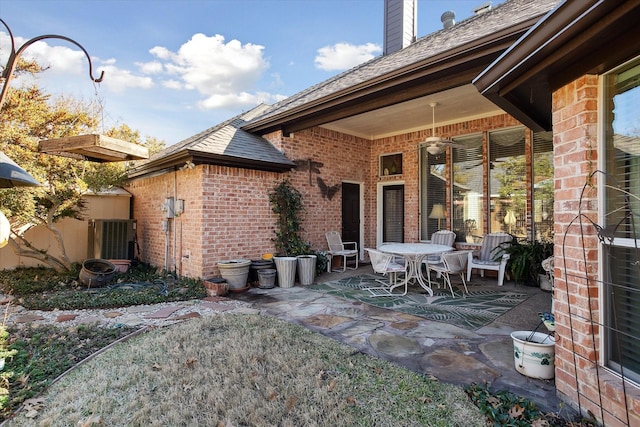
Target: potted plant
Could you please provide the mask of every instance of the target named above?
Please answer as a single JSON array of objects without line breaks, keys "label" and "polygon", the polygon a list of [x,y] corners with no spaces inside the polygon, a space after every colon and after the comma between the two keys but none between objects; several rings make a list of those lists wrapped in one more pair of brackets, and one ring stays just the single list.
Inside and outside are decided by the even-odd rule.
[{"label": "potted plant", "polygon": [[304,209],[301,193],[290,184],[289,180],[285,179],[277,184],[269,195],[269,200],[273,211],[276,215],[275,237],[271,240],[275,243],[277,254],[274,258],[278,279],[279,286],[285,288],[294,286],[298,255],[307,255],[312,253],[309,243],[303,241],[300,235],[302,228],[302,216]]},{"label": "potted plant", "polygon": [[542,267],[542,262],[553,254],[553,242],[547,241],[520,241],[514,236],[510,242],[506,242],[500,245],[500,249],[497,254],[499,258],[505,253],[510,255],[507,267],[511,273],[516,283],[522,283],[529,286],[535,286],[539,285],[538,276],[546,273]]}]

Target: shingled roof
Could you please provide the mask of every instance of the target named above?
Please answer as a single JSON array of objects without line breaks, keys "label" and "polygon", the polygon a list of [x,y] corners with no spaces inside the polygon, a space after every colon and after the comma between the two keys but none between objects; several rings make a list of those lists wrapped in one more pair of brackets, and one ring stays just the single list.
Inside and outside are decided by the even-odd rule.
[{"label": "shingled roof", "polygon": [[287,171],[296,165],[267,140],[261,137],[240,129],[244,124],[263,113],[270,107],[262,104],[247,112],[237,116],[186,139],[155,154],[145,161],[137,163],[134,169],[128,176],[135,177],[164,170],[178,166],[182,166],[188,162],[196,164],[204,163],[271,171]]},{"label": "shingled roof", "polygon": [[[322,104],[332,107],[341,102],[349,102],[356,92],[387,89],[386,83],[393,81],[402,83],[411,78],[417,70],[442,65],[446,66],[448,61],[473,50],[494,49],[495,43],[505,40],[513,41],[521,35],[545,14],[552,10],[559,0],[510,0],[488,11],[468,18],[447,29],[443,29],[418,39],[415,43],[392,54],[375,58],[302,91],[275,104],[261,116],[252,121],[244,128],[248,130],[275,130],[274,126],[269,124],[284,122],[287,117],[306,109],[315,108]],[[503,44],[501,52],[508,46]]]}]

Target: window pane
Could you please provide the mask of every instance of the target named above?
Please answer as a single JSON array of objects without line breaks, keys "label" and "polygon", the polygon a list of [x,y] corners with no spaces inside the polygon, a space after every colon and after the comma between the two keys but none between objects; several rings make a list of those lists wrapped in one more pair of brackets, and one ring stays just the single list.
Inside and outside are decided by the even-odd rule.
[{"label": "window pane", "polygon": [[483,181],[482,134],[454,138],[457,144],[464,145],[466,149],[452,148],[453,158],[453,164],[452,177],[454,185],[452,190],[453,194],[453,230],[456,234],[456,241],[473,243],[476,239],[484,235]]},{"label": "window pane", "polygon": [[605,194],[605,229],[608,236],[615,238],[611,241],[607,238],[604,247],[605,278],[604,282],[607,332],[608,365],[625,376],[640,382],[640,249],[640,200],[640,59],[633,64],[605,77],[605,157],[607,177],[604,188]]},{"label": "window pane", "polygon": [[520,128],[489,132],[489,152],[490,162],[489,183],[490,205],[490,220],[489,227],[491,232],[501,231],[524,237],[526,236],[527,190],[527,185],[525,145],[525,128]]},{"label": "window pane", "polygon": [[[446,152],[436,155],[429,154],[425,147],[421,147],[420,152],[422,163],[420,188],[421,202],[421,227],[420,240],[429,240],[432,234],[440,229],[448,229],[448,212],[446,200]],[[437,204],[443,205],[445,212],[445,218],[433,218],[433,206]]]},{"label": "window pane", "polygon": [[553,149],[552,132],[538,132],[533,134],[533,202],[534,206],[533,219],[533,232],[536,240],[541,241],[548,241],[553,239],[553,220],[554,184]]}]

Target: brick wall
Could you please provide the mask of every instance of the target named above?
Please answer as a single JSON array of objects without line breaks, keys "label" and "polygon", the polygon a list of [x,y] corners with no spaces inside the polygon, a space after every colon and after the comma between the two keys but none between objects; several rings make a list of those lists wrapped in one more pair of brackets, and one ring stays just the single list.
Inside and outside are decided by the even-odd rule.
[{"label": "brick wall", "polygon": [[[167,266],[168,270],[177,270],[180,275],[197,278],[208,278],[219,274],[216,263],[221,260],[240,258],[256,259],[265,253],[272,253],[276,250],[273,243],[275,218],[268,200],[268,194],[282,178],[290,178],[292,185],[301,192],[305,208],[303,238],[311,243],[313,250],[327,250],[325,235],[327,230],[341,230],[341,191],[337,192],[330,200],[322,195],[317,180],[319,176],[327,186],[340,185],[344,181],[359,183],[368,188],[370,150],[368,141],[320,128],[295,133],[291,138],[281,138],[280,133],[269,134],[266,138],[285,151],[285,155],[292,160],[310,160],[317,162],[320,173],[306,171],[295,171],[288,173],[276,173],[201,164],[192,170],[176,170],[154,177],[134,180],[127,189],[133,194],[133,213],[138,222],[138,236],[141,260],[159,267]],[[163,212],[159,208],[166,197],[185,200],[185,212],[178,217],[169,220],[170,226],[168,235],[162,231]],[[365,217],[366,235],[371,233],[371,222]],[[169,256],[164,256],[168,246]],[[365,212],[369,210],[365,204]]]},{"label": "brick wall", "polygon": [[[626,385],[628,414],[631,418],[627,425],[622,383],[618,377],[599,365],[601,344],[598,325],[600,312],[598,288],[598,239],[589,219],[599,224],[596,188],[598,182],[594,177],[591,182],[594,187],[583,189],[591,174],[597,168],[597,120],[598,76],[583,76],[553,93],[554,160],[555,176],[555,265],[554,311],[556,322],[556,388],[561,398],[574,406],[597,415],[608,426],[640,425],[640,400],[637,387]],[[579,212],[583,219],[579,220]]]}]

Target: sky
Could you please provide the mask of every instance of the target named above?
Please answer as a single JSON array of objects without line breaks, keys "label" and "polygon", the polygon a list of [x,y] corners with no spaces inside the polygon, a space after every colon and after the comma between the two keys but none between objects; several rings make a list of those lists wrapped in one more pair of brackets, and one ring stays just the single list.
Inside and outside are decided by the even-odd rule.
[{"label": "sky", "polygon": [[[170,146],[262,103],[272,104],[382,54],[384,33],[384,0],[1,0],[0,17],[11,28],[17,49],[25,42],[39,36],[54,34],[70,38],[82,45],[91,56],[95,78],[104,70],[104,80],[95,84],[89,79],[88,62],[81,50],[71,43],[52,39],[37,41],[24,50],[23,58],[34,59],[48,69],[37,77],[37,84],[48,93],[73,97],[93,104],[101,119],[101,130],[124,124],[140,132],[142,138],[155,137]],[[439,17],[447,10],[455,11],[457,22],[473,15],[475,9],[487,0],[418,0],[418,38],[443,28]],[[7,29],[0,25],[0,65],[5,66],[10,48]],[[11,85],[25,83],[16,78]],[[505,0],[493,0],[494,7]]]}]

